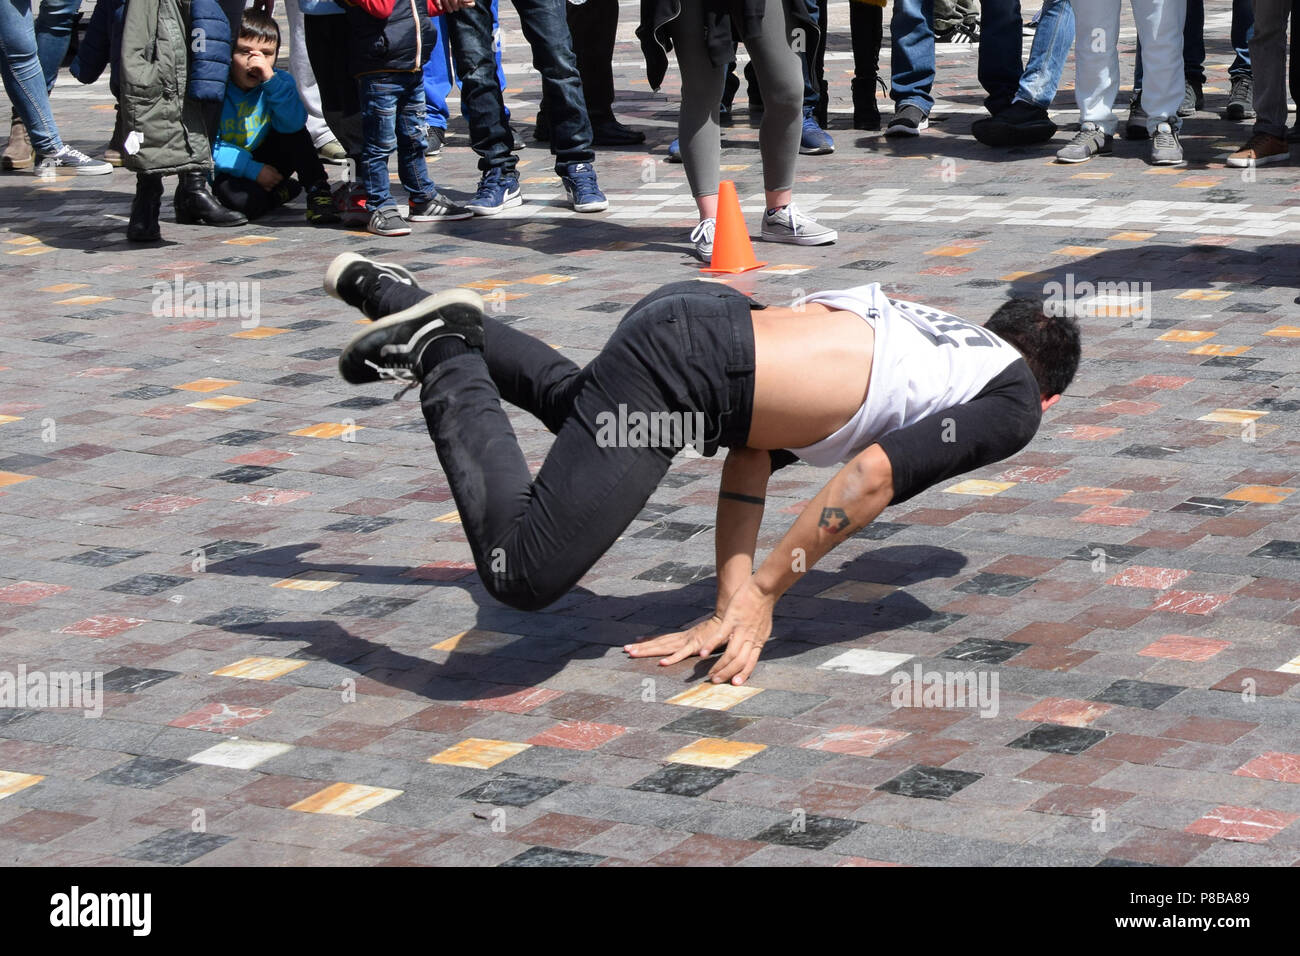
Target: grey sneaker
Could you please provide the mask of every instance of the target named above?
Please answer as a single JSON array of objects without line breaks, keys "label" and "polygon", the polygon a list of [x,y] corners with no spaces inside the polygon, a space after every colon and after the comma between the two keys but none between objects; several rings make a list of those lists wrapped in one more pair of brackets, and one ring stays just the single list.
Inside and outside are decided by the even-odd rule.
[{"label": "grey sneaker", "polygon": [[402,216],[398,208],[394,205],[375,209],[372,213],[367,226],[368,231],[376,235],[385,236],[403,236],[411,234],[411,229]]},{"label": "grey sneaker", "polygon": [[707,218],[700,221],[690,235],[690,240],[694,245],[694,253],[701,261],[707,264],[711,262],[716,224],[716,220],[712,218]]},{"label": "grey sneaker", "polygon": [[435,193],[433,198],[422,203],[410,202],[408,209],[408,221],[415,222],[451,221],[468,219],[473,218],[474,214],[470,209],[456,204],[441,193]]},{"label": "grey sneaker", "polygon": [[1130,110],[1125,129],[1125,137],[1129,140],[1144,140],[1150,137],[1147,127],[1148,115],[1142,105],[1139,91],[1135,92],[1130,102]]},{"label": "grey sneaker", "polygon": [[1097,155],[1111,155],[1113,135],[1104,133],[1096,123],[1083,123],[1071,141],[1056,153],[1057,162],[1073,164],[1085,162]]},{"label": "grey sneaker", "polygon": [[56,153],[45,155],[37,154],[35,172],[38,176],[47,175],[55,175],[62,171],[77,175],[100,175],[112,173],[113,166],[107,162],[95,159],[66,144]]},{"label": "grey sneaker", "polygon": [[1236,121],[1256,117],[1256,112],[1253,106],[1253,78],[1249,76],[1243,76],[1232,79],[1230,96],[1225,113],[1225,119],[1232,121]]},{"label": "grey sneaker", "polygon": [[1182,147],[1177,132],[1169,122],[1162,121],[1158,125],[1153,139],[1150,159],[1151,165],[1164,166],[1171,166],[1182,165],[1185,161]]},{"label": "grey sneaker", "polygon": [[765,212],[762,222],[760,236],[765,241],[810,246],[830,244],[836,241],[838,236],[836,231],[821,225],[809,216],[802,214],[793,202],[771,213]]}]

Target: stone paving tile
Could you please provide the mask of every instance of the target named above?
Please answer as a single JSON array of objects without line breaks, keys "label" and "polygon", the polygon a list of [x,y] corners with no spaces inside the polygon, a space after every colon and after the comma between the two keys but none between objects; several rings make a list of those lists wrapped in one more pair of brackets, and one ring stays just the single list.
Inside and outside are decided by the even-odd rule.
[{"label": "stone paving tile", "polygon": [[[622,643],[688,624],[713,607],[713,502],[721,461],[680,457],[627,533],[570,595],[538,614],[503,609],[483,591],[415,402],[344,386],[332,368],[356,317],[319,289],[324,264],[348,249],[404,264],[432,288],[475,280],[503,290],[500,317],[586,363],[635,301],[664,282],[699,275],[683,247],[693,222],[683,170],[662,160],[676,129],[677,71],[649,95],[631,15],[623,17],[615,63],[621,117],[650,134],[645,148],[599,153],[609,213],[579,217],[563,208],[547,155],[531,145],[520,156],[528,202],[502,218],[425,227],[398,241],[305,226],[292,211],[221,234],[164,220],[165,244],[128,249],[121,232],[133,182],[122,172],[93,183],[0,176],[0,279],[21,309],[0,332],[0,675],[77,670],[103,677],[103,719],[0,700],[0,858],[15,863],[154,865],[1294,865],[1300,858],[1295,731],[1300,724],[1300,549],[1295,299],[1300,221],[1290,168],[1274,167],[1239,187],[1221,163],[1247,129],[1201,112],[1183,127],[1190,167],[1157,176],[1128,145],[1081,170],[1048,163],[1053,145],[1003,156],[967,136],[981,97],[971,53],[940,46],[935,124],[913,145],[848,131],[848,83],[831,76],[833,155],[799,159],[799,205],[841,231],[833,247],[793,248],[776,266],[725,280],[768,304],[864,282],[981,321],[1009,294],[1045,295],[1051,282],[1112,281],[1143,289],[1154,319],[1082,315],[1085,356],[1075,383],[1022,453],[893,507],[813,570],[779,604],[774,639],[747,687],[712,687],[693,661],[666,668],[624,658]],[[156,282],[258,282],[259,339],[230,315],[155,315]],[[53,108],[81,149],[108,138],[107,84],[78,89],[60,80]],[[914,671],[989,681],[994,712],[941,700],[900,707],[893,693]],[[795,464],[774,477],[759,548],[768,549],[830,473]],[[331,786],[402,791],[355,818],[287,809]],[[728,128],[725,155],[751,223],[761,201],[751,128]],[[433,170],[450,196],[465,199],[478,172],[457,128]],[[552,439],[536,421],[507,407],[530,467],[540,466]],[[526,130],[540,91],[511,47],[506,70],[521,77],[511,106]],[[1226,15],[1213,14],[1211,83],[1226,88]],[[1067,71],[1054,118],[1075,122]],[[191,810],[202,806],[210,832],[191,833]],[[1120,45],[1131,51],[1135,31],[1126,12]]]}]

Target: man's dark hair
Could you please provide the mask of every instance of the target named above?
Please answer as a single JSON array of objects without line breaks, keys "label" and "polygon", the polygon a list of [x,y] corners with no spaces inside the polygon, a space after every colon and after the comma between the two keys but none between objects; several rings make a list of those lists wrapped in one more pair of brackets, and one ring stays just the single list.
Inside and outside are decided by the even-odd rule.
[{"label": "man's dark hair", "polygon": [[278,54],[281,40],[279,26],[271,16],[260,10],[250,9],[243,12],[243,17],[239,32],[239,39],[251,39],[261,42],[274,42]]},{"label": "man's dark hair", "polygon": [[1080,332],[1073,317],[1062,315],[1047,316],[1041,299],[1017,298],[1004,303],[985,323],[985,327],[1016,347],[1023,355],[1035,377],[1044,398],[1063,393],[1077,371],[1081,354]]}]

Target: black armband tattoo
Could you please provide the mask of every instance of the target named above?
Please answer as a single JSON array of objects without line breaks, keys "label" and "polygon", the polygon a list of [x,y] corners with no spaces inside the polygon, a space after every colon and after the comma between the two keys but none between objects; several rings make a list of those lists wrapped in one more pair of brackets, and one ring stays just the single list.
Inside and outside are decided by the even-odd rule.
[{"label": "black armband tattoo", "polygon": [[824,507],[819,520],[819,527],[826,528],[831,535],[839,534],[849,526],[850,521],[844,509],[836,507]]},{"label": "black armband tattoo", "polygon": [[765,499],[763,498],[720,490],[718,498],[761,506],[765,506]]}]

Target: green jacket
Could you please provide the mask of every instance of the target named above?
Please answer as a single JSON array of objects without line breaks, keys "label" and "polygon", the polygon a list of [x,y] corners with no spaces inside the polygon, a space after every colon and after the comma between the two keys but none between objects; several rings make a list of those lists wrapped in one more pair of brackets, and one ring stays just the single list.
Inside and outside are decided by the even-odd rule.
[{"label": "green jacket", "polygon": [[[124,166],[135,171],[162,174],[212,170],[212,156],[199,102],[186,96],[190,32],[190,0],[130,0],[125,13],[121,51],[121,109],[126,147],[123,151]],[[139,133],[139,147],[133,153],[130,148]]]}]

